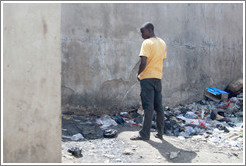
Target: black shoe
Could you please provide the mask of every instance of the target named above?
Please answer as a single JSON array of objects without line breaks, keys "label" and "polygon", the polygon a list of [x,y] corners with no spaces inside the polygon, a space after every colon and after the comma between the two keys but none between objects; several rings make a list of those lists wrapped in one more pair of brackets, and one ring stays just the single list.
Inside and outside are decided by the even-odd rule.
[{"label": "black shoe", "polygon": [[160,138],[158,139],[163,140],[163,136],[158,134],[154,134],[155,138]]}]

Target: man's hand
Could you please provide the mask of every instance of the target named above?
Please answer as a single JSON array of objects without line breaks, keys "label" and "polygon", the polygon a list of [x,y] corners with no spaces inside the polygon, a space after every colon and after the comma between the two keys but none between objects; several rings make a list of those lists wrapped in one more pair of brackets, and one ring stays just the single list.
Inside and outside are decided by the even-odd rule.
[{"label": "man's hand", "polygon": [[[147,61],[147,57],[143,56],[140,56],[141,60],[141,62],[139,68],[138,75],[137,76],[142,72],[142,70],[143,72],[146,66]],[[138,78],[139,82],[141,80],[137,77]]]},{"label": "man's hand", "polygon": [[136,74],[138,82],[139,80],[140,82],[140,80],[138,76],[138,74]]}]

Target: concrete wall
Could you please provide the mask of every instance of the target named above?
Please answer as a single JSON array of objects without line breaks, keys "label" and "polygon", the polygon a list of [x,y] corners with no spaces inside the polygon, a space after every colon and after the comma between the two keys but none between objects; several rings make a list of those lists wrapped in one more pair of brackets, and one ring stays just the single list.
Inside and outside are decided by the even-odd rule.
[{"label": "concrete wall", "polygon": [[167,44],[167,58],[164,64],[163,91],[163,104],[170,106],[195,100],[202,99],[204,96],[203,90],[207,87],[215,87],[223,89],[233,80],[243,76],[243,4],[62,4],[62,30],[61,34],[62,58],[62,106],[63,112],[71,111],[84,114],[87,113],[111,113],[136,107],[140,99],[139,95],[140,91],[139,84],[136,79],[136,74],[138,70],[139,52],[142,40],[138,28],[147,21],[152,22],[155,26],[156,35],[164,39]]},{"label": "concrete wall", "polygon": [[3,163],[34,163],[61,162],[61,107],[61,92],[60,88],[61,82],[61,69],[60,36],[61,4],[30,4],[3,4]]}]

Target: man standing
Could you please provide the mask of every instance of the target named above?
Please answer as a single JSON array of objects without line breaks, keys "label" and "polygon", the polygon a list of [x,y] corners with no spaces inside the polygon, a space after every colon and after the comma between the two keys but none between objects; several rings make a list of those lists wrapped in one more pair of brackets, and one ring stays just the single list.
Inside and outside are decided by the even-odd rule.
[{"label": "man standing", "polygon": [[164,120],[164,115],[162,103],[162,84],[161,84],[163,64],[164,59],[166,59],[166,46],[165,42],[161,39],[155,36],[153,23],[146,23],[140,30],[144,40],[142,44],[139,56],[140,56],[141,60],[138,73],[138,80],[140,81],[141,91],[141,95],[140,93],[143,108],[144,112],[144,117],[143,126],[138,135],[134,136],[129,139],[134,140],[149,140],[150,136],[150,132],[152,121],[153,111],[155,110],[157,114],[156,120],[157,128],[157,134],[155,134],[155,137],[163,140]]}]

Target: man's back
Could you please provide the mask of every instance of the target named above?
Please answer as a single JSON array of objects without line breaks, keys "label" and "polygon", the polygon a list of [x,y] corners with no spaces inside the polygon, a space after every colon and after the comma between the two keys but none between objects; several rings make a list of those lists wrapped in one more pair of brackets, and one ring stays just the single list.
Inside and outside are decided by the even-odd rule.
[{"label": "man's back", "polygon": [[162,79],[163,60],[164,59],[166,58],[166,45],[164,41],[162,39],[158,38],[150,38],[143,41],[140,53],[140,56],[146,56],[147,58],[146,68],[144,70],[140,75],[139,78],[142,79],[151,78],[155,78]]}]

